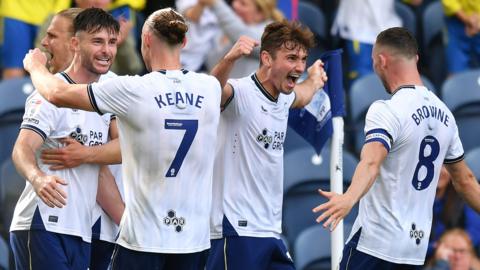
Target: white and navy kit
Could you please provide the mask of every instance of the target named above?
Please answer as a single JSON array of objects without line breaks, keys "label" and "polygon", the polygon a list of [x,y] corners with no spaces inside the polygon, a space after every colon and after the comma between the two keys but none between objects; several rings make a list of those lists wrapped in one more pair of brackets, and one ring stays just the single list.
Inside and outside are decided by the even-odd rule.
[{"label": "white and navy kit", "polygon": [[[62,208],[51,208],[42,202],[35,192],[32,185],[27,181],[26,186],[20,197],[15,209],[10,231],[44,229],[50,232],[78,236],[86,242],[90,242],[91,236],[92,212],[96,202],[99,169],[99,165],[89,164],[84,164],[74,168],[55,171],[49,170],[49,165],[44,165],[38,156],[43,149],[58,148],[63,146],[59,139],[67,137],[71,137],[87,146],[103,144],[107,142],[110,120],[110,115],[100,116],[94,112],[89,112],[66,108],[58,108],[47,101],[35,90],[26,101],[25,112],[21,128],[33,130],[44,139],[44,143],[36,153],[39,168],[48,175],[55,175],[66,181],[68,185],[60,187],[67,193],[67,204]],[[70,83],[74,82],[63,72],[62,75],[56,75]],[[41,220],[33,220],[35,210],[39,212]]]},{"label": "white and navy kit", "polygon": [[389,262],[398,264],[423,265],[427,249],[432,220],[432,209],[438,180],[442,164],[457,162],[463,159],[464,152],[453,115],[441,100],[423,86],[403,86],[393,94],[390,100],[373,102],[367,114],[365,127],[366,139],[365,143],[381,142],[389,153],[380,168],[380,173],[370,190],[360,201],[359,214],[353,226],[350,238],[361,228],[361,232],[356,249],[362,252]]},{"label": "white and navy kit", "polygon": [[[288,95],[280,94],[277,99],[270,95],[254,74],[240,79],[232,79],[227,82],[233,87],[233,94],[222,113],[219,133],[222,138],[222,146],[218,148],[215,162],[211,236],[213,240],[207,264],[207,270],[234,269],[293,269],[293,264],[285,246],[279,238],[281,230],[283,191],[283,147],[287,126],[289,110],[295,99],[295,94]],[[251,253],[252,248],[256,250],[255,254]]]},{"label": "white and navy kit", "polygon": [[[35,132],[44,139],[44,143],[38,150],[36,155],[39,168],[48,175],[55,175],[66,181],[68,185],[60,187],[67,193],[67,204],[61,208],[50,208],[37,196],[32,185],[28,180],[16,206],[10,230],[11,244],[16,264],[18,269],[85,269],[89,266],[92,216],[92,212],[95,205],[98,182],[99,166],[92,164],[84,164],[74,168],[55,171],[49,171],[49,165],[43,164],[39,156],[40,152],[45,149],[58,148],[64,145],[58,140],[69,136],[88,146],[103,144],[107,141],[110,121],[110,115],[100,116],[96,113],[64,108],[57,108],[42,97],[36,90],[29,97],[26,102],[25,111],[21,129],[28,129]],[[56,75],[70,83],[74,83],[66,73]]]},{"label": "white and navy kit", "polygon": [[183,70],[154,71],[143,76],[121,76],[112,81],[90,85],[88,91],[93,107],[100,113],[110,112],[116,115],[122,152],[122,172],[126,207],[120,226],[120,232],[117,243],[130,250],[155,253],[193,253],[208,249],[210,245],[209,236],[209,220],[211,204],[213,161],[215,156],[206,154],[215,148],[220,111],[219,107],[221,94],[219,82],[213,77]]},{"label": "white and navy kit", "polygon": [[[269,94],[254,75],[238,79],[232,79],[227,82],[234,88],[234,93],[230,102],[222,113],[222,119],[221,136],[225,138],[223,149],[216,158],[214,178],[214,185],[223,185],[223,192],[214,192],[214,201],[212,217],[212,238],[222,237],[222,221],[224,215],[231,224],[236,234],[242,236],[279,238],[281,230],[283,191],[283,147],[287,126],[289,109],[295,98],[295,94],[288,95],[280,94],[277,100]],[[231,233],[223,230],[223,236]],[[223,200],[219,197],[223,195]]]}]

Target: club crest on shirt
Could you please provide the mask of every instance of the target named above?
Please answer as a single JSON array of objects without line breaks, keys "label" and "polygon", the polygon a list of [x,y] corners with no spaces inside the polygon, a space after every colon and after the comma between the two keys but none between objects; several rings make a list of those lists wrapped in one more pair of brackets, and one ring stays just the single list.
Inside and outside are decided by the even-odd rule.
[{"label": "club crest on shirt", "polygon": [[178,217],[176,216],[176,212],[173,210],[169,210],[166,217],[164,217],[164,224],[168,226],[172,225],[177,233],[179,233],[183,231],[183,226],[185,226],[186,221],[184,217]]}]

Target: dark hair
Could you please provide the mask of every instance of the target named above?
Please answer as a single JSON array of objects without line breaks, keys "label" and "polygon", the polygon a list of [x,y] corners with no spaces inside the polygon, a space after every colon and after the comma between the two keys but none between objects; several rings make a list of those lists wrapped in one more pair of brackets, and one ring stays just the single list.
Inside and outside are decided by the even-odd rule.
[{"label": "dark hair", "polygon": [[291,21],[283,20],[279,22],[273,22],[267,25],[262,36],[261,41],[261,46],[260,51],[266,51],[275,58],[276,51],[283,46],[287,49],[291,50],[295,49],[299,47],[308,51],[311,48],[315,46],[315,42],[314,35],[307,26],[303,26],[297,21]]},{"label": "dark hair", "polygon": [[89,33],[96,33],[104,29],[111,33],[119,34],[120,26],[117,20],[110,14],[102,9],[98,8],[86,8],[76,16],[73,23],[74,33],[78,33],[80,31],[85,31]]},{"label": "dark hair", "polygon": [[171,46],[182,44],[185,38],[185,35],[188,30],[188,26],[183,16],[171,8],[165,8],[155,12],[148,17],[145,23],[154,34],[155,36],[164,41]]},{"label": "dark hair", "polygon": [[392,49],[397,53],[409,59],[415,57],[418,53],[418,45],[416,40],[412,34],[406,29],[402,27],[393,27],[383,31],[377,36],[376,43],[381,46],[386,46]]}]

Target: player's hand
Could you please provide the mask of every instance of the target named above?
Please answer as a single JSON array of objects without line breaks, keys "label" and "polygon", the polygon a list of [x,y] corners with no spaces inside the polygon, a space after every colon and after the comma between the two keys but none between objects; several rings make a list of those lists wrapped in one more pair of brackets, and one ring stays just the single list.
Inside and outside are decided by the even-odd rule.
[{"label": "player's hand", "polygon": [[130,32],[133,27],[133,23],[129,20],[122,16],[118,18],[119,26],[120,24],[120,30],[117,39],[117,44],[118,46],[122,44],[127,38]]},{"label": "player's hand", "polygon": [[68,185],[64,180],[54,175],[44,175],[42,176],[38,176],[31,180],[32,185],[36,193],[41,200],[48,206],[52,208],[56,207],[61,208],[66,205],[67,193],[62,189],[61,185]]},{"label": "player's hand", "polygon": [[442,260],[449,261],[450,256],[453,255],[453,250],[446,246],[445,243],[441,243],[436,247],[435,252],[435,259],[438,260]]},{"label": "player's hand", "polygon": [[254,39],[247,36],[241,36],[226,55],[223,59],[230,61],[235,61],[243,56],[245,56],[250,55],[254,48],[259,45],[259,42]]},{"label": "player's hand", "polygon": [[47,60],[47,56],[37,48],[34,49],[30,49],[28,53],[25,56],[23,60],[24,69],[30,72],[38,65],[42,66],[46,66]]},{"label": "player's hand", "polygon": [[88,147],[84,146],[74,139],[72,138],[64,138],[59,140],[66,145],[61,148],[46,149],[42,151],[40,157],[43,163],[50,165],[49,169],[54,170],[60,170],[68,168],[73,168],[87,162],[88,156]]},{"label": "player's hand", "polygon": [[341,220],[348,214],[353,206],[352,200],[348,198],[344,193],[340,195],[334,192],[330,192],[319,190],[320,195],[328,199],[329,201],[318,206],[313,209],[313,213],[323,212],[316,220],[317,223],[321,223],[323,220],[323,227],[328,228],[333,231]]},{"label": "player's hand", "polygon": [[317,89],[322,89],[325,84],[325,83],[328,79],[326,72],[323,68],[324,64],[321,60],[317,60],[307,69],[308,77],[307,79],[311,79],[316,90]]}]

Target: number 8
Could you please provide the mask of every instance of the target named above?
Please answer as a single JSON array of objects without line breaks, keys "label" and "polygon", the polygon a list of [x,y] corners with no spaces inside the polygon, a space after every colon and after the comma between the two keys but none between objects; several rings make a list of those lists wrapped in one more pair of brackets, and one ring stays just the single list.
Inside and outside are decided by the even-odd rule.
[{"label": "number 8", "polygon": [[[420,145],[419,158],[419,162],[418,162],[413,176],[412,183],[413,187],[417,190],[421,190],[425,189],[429,186],[433,179],[434,175],[434,163],[439,154],[440,146],[438,141],[435,137],[431,136],[427,136],[423,138],[423,139]],[[422,166],[425,166],[427,170],[427,174],[423,180],[418,180],[418,175],[419,171]],[[430,146],[431,150],[430,154],[427,156],[425,156],[425,150],[427,145]]]}]

